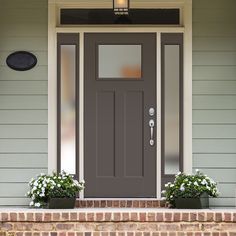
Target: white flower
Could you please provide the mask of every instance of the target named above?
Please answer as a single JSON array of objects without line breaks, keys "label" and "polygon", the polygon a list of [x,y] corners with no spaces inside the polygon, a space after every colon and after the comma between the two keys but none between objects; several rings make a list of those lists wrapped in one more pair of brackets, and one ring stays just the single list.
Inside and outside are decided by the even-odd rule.
[{"label": "white flower", "polygon": [[194,170],[197,172],[199,172],[199,169]]},{"label": "white flower", "polygon": [[208,184],[206,180],[204,178],[201,182],[202,185],[207,185]]},{"label": "white flower", "polygon": [[57,187],[61,187],[61,185],[59,184],[57,184]]},{"label": "white flower", "polygon": [[182,185],[181,184],[180,191],[184,191],[185,189],[186,188]]},{"label": "white flower", "polygon": [[179,172],[176,174],[177,176],[181,174],[181,172]]},{"label": "white flower", "polygon": [[161,197],[161,200],[166,200],[166,197]]},{"label": "white flower", "polygon": [[162,190],[161,193],[164,194],[166,193],[166,190]]},{"label": "white flower", "polygon": [[36,186],[38,186],[38,182],[36,180],[34,183],[34,186],[38,187]]},{"label": "white flower", "polygon": [[43,193],[42,193],[38,196],[43,197],[46,195]]},{"label": "white flower", "polygon": [[199,186],[196,180],[194,183],[195,186]]},{"label": "white flower", "polygon": [[40,203],[35,203],[34,206],[36,207],[40,207]]},{"label": "white flower", "polygon": [[33,206],[34,204],[34,202],[32,200],[29,205],[29,206]]}]

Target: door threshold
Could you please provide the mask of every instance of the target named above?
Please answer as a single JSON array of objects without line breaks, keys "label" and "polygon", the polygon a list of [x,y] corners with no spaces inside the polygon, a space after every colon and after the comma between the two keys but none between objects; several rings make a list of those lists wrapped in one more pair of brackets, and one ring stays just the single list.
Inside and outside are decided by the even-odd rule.
[{"label": "door threshold", "polygon": [[76,201],[76,207],[79,208],[161,208],[166,207],[166,204],[164,200],[156,199],[108,199],[79,199],[79,197]]}]

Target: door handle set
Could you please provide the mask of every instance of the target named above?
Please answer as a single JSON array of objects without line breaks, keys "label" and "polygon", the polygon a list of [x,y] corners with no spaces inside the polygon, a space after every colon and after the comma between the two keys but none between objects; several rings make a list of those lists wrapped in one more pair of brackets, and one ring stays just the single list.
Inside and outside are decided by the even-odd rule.
[{"label": "door handle set", "polygon": [[150,132],[150,145],[153,146],[154,146],[155,142],[154,141],[154,129],[155,123],[153,119],[152,118],[149,122]]}]

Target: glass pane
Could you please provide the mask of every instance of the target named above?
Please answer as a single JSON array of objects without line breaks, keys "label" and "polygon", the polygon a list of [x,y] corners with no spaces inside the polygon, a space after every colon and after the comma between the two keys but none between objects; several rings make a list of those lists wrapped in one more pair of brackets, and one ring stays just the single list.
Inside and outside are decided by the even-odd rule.
[{"label": "glass pane", "polygon": [[99,78],[122,78],[127,79],[132,78],[141,79],[141,45],[99,45],[98,50],[98,70]]},{"label": "glass pane", "polygon": [[165,174],[176,174],[179,170],[179,134],[180,130],[179,123],[179,106],[180,102],[179,97],[180,76],[179,75],[180,65],[179,58],[180,52],[179,45],[165,45],[164,51],[165,51],[164,71],[165,77],[165,89],[164,94],[165,92],[164,100],[165,122],[164,148],[165,152]]},{"label": "glass pane", "polygon": [[75,131],[76,133],[75,108],[75,92],[76,70],[76,45],[61,45],[61,169],[72,174],[76,173],[75,169],[76,157],[76,138]]}]

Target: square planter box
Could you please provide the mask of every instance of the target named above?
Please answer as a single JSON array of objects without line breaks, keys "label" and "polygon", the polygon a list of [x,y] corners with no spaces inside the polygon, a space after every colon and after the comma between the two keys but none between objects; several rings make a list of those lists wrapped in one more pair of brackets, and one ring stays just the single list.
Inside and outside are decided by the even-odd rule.
[{"label": "square planter box", "polygon": [[175,205],[177,209],[202,209],[209,208],[209,196],[206,194],[202,194],[200,198],[177,198],[175,201]]},{"label": "square planter box", "polygon": [[72,197],[74,198],[53,198],[49,199],[48,204],[48,208],[51,209],[73,209],[75,206],[75,202],[76,198]]}]

